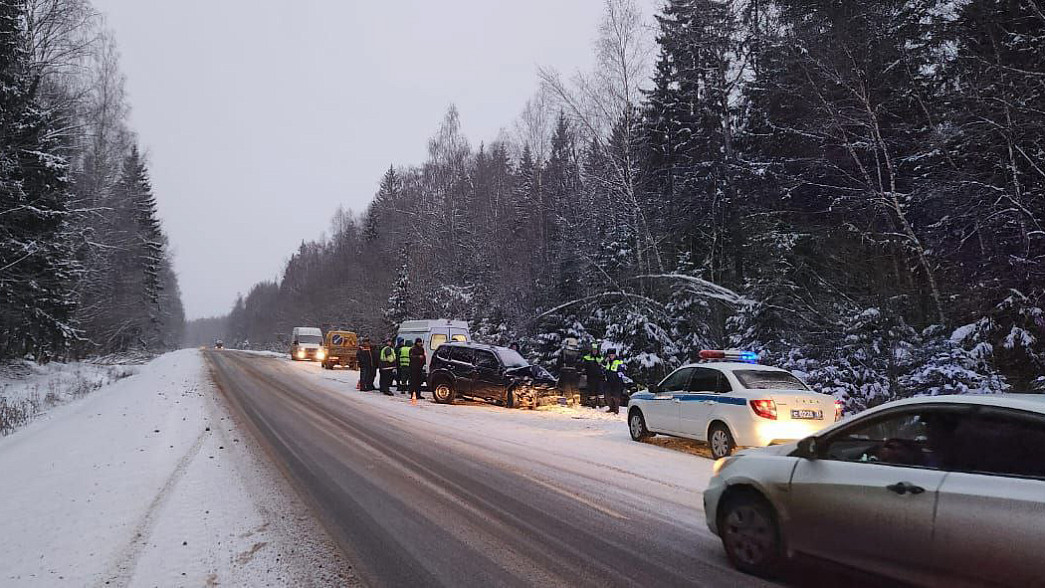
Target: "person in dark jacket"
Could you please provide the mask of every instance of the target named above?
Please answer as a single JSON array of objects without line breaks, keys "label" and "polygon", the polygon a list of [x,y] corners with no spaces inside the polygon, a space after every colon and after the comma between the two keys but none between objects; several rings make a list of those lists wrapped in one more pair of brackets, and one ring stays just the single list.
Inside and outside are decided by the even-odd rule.
[{"label": "person in dark jacket", "polygon": [[581,362],[580,346],[575,338],[566,338],[557,358],[557,369],[559,374],[558,387],[562,394],[575,403],[579,404],[580,399],[578,366]]},{"label": "person in dark jacket", "polygon": [[615,349],[610,349],[607,354],[606,358],[603,365],[605,373],[605,381],[603,385],[608,408],[606,412],[615,414],[619,414],[619,408],[624,386],[622,376],[623,367],[624,362],[617,357],[617,353]]},{"label": "person in dark jacket", "polygon": [[602,393],[602,384],[604,379],[603,360],[601,352],[601,346],[596,342],[592,342],[589,352],[582,359],[582,363],[586,378],[586,392],[587,400],[593,407],[597,407],[599,403],[599,397]]},{"label": "person in dark jacket", "polygon": [[379,354],[380,384],[380,389],[382,393],[389,396],[393,395],[390,389],[391,382],[396,369],[396,357],[391,338],[387,338],[385,343]]},{"label": "person in dark jacket", "polygon": [[410,391],[411,401],[414,402],[422,398],[420,389],[424,375],[424,370],[426,363],[426,354],[422,338],[417,338],[409,351]]},{"label": "person in dark jacket", "polygon": [[368,378],[368,387],[371,391],[376,389],[375,380],[377,378],[380,365],[380,349],[378,345],[369,342],[368,340],[371,359],[371,369]]},{"label": "person in dark jacket", "polygon": [[360,389],[364,391],[369,391],[373,389],[372,386],[373,378],[369,375],[374,366],[372,361],[373,357],[370,348],[370,342],[368,338],[364,338],[357,350],[356,357],[359,368]]}]

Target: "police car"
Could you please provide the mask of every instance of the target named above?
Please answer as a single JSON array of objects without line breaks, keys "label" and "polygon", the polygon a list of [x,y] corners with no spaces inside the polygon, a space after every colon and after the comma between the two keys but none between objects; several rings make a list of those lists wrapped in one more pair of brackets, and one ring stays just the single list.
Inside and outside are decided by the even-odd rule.
[{"label": "police car", "polygon": [[705,362],[681,366],[650,390],[632,394],[628,404],[628,423],[632,438],[638,442],[657,433],[708,442],[715,459],[730,455],[736,447],[758,447],[792,442],[812,435],[841,418],[841,405],[831,396],[814,392],[790,372],[782,369],[758,364],[758,354],[746,351],[702,350],[699,355]]}]

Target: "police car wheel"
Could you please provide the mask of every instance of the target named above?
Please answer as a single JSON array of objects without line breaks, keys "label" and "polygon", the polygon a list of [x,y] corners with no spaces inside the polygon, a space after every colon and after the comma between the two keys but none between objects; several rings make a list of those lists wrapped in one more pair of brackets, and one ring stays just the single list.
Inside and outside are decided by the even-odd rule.
[{"label": "police car wheel", "polygon": [[654,435],[647,428],[641,411],[636,409],[631,412],[628,419],[631,438],[635,441],[641,441]]},{"label": "police car wheel", "polygon": [[735,447],[733,438],[727,427],[720,423],[712,426],[709,431],[708,438],[708,444],[711,448],[712,458],[719,459],[731,455]]},{"label": "police car wheel", "polygon": [[728,498],[723,505],[719,517],[719,530],[726,553],[731,562],[740,571],[762,577],[770,578],[778,574],[784,559],[780,531],[773,508],[763,497],[751,492],[745,492]]},{"label": "police car wheel", "polygon": [[436,402],[446,404],[452,404],[454,399],[455,393],[453,387],[448,382],[440,381],[435,386],[433,392],[433,396]]}]

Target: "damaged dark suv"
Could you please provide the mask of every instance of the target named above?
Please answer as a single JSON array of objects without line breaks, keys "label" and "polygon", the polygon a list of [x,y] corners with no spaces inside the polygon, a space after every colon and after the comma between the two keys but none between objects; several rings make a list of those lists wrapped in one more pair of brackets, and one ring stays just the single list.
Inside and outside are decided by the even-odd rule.
[{"label": "damaged dark suv", "polygon": [[516,351],[503,347],[467,342],[451,342],[441,345],[432,357],[429,384],[436,402],[451,404],[458,396],[489,401],[508,407],[523,407],[536,408],[544,398],[557,396],[555,378],[543,368],[530,364]]}]

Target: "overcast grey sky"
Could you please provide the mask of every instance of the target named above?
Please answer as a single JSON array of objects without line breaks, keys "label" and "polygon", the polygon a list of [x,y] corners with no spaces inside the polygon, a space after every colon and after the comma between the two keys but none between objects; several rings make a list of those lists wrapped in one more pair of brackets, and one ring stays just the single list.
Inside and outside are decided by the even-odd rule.
[{"label": "overcast grey sky", "polygon": [[339,203],[361,213],[389,164],[419,163],[425,158],[427,138],[435,132],[449,104],[457,103],[465,132],[473,144],[494,139],[502,128],[508,128],[537,88],[536,67],[543,64],[569,72],[592,65],[592,45],[603,8],[601,0],[532,0],[505,2],[486,0],[298,0],[291,2],[268,0],[93,0],[114,31],[121,50],[134,127],[148,155],[161,215],[172,244],[187,314],[191,318],[227,313],[239,291],[244,293],[257,281],[276,278],[299,242],[320,236]]}]

